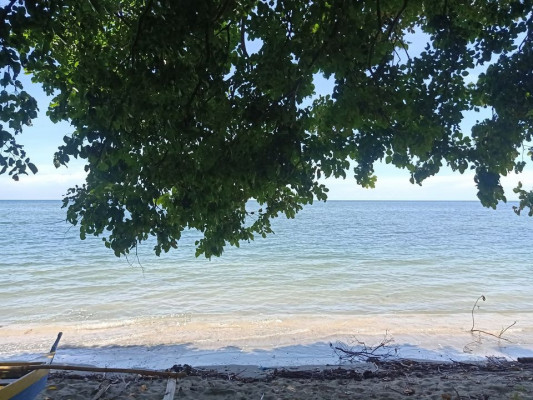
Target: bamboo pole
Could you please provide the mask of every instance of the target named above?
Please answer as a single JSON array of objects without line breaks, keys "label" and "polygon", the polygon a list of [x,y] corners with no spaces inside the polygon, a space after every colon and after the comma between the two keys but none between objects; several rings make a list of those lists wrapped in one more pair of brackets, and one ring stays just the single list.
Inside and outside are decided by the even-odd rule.
[{"label": "bamboo pole", "polygon": [[27,370],[37,370],[41,369],[52,370],[77,371],[103,373],[118,373],[135,374],[145,376],[153,376],[171,378],[177,379],[182,378],[188,375],[184,372],[158,371],[154,370],[142,369],[114,368],[107,368],[87,366],[62,364],[45,364],[41,365],[33,365],[21,367],[14,367],[14,369],[19,368]]}]

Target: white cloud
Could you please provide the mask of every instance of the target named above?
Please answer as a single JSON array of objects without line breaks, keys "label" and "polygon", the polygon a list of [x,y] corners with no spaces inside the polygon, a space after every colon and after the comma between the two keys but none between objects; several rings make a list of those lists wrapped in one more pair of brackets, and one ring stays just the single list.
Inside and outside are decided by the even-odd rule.
[{"label": "white cloud", "polygon": [[[422,186],[410,184],[408,173],[390,166],[380,165],[376,168],[378,177],[375,189],[365,189],[357,185],[354,178],[350,176],[345,180],[339,179],[330,179],[321,181],[330,189],[328,197],[331,200],[477,200],[477,189],[474,182],[474,174],[470,172],[463,174],[449,172],[445,170],[441,173],[424,181]],[[61,199],[66,192],[68,188],[83,184],[86,176],[81,162],[74,160],[68,168],[62,167],[57,169],[49,165],[39,165],[38,175],[21,176],[20,181],[16,182],[5,174],[0,176],[0,200],[32,200]],[[529,170],[519,175],[513,173],[501,179],[509,202],[518,199],[512,190],[520,180],[526,189],[533,188],[533,170]]]},{"label": "white cloud", "polygon": [[[374,189],[366,189],[358,186],[353,178],[324,180],[323,182],[330,190],[328,198],[332,200],[477,200],[477,190],[474,180],[474,173],[445,173],[426,179],[422,186],[410,184],[408,175],[400,171],[393,175],[389,170],[389,174],[383,174],[377,173],[378,178]],[[508,201],[517,200],[517,198],[512,189],[517,186],[518,181],[522,181],[526,189],[533,186],[533,171],[528,171],[518,175],[513,173],[501,179]]]},{"label": "white cloud", "polygon": [[67,191],[68,188],[83,184],[85,180],[86,174],[81,166],[72,166],[67,169],[65,168],[56,169],[52,167],[40,166],[37,175],[20,176],[20,180],[16,182],[6,174],[0,176],[0,200],[60,200]]}]

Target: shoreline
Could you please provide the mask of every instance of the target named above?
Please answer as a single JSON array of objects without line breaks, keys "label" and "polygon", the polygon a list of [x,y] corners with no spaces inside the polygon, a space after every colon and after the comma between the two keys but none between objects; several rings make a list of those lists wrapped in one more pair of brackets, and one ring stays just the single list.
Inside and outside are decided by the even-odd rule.
[{"label": "shoreline", "polygon": [[[386,362],[404,359],[425,362],[480,362],[492,357],[511,362],[515,361],[520,357],[533,357],[533,349],[516,343],[503,341],[489,336],[470,335],[470,341],[461,348],[452,346],[446,337],[435,337],[435,342],[431,345],[415,344],[395,338],[382,336],[360,342],[356,342],[351,338],[316,341],[311,343],[296,343],[266,349],[259,346],[237,346],[229,345],[216,348],[201,348],[191,343],[146,346],[142,345],[75,346],[60,344],[54,360],[56,364],[86,365],[109,368],[138,368],[156,370],[163,370],[174,365],[208,366],[213,367],[228,365],[244,365],[261,368],[302,367],[317,365],[344,366],[371,358],[376,358]],[[28,361],[36,358],[44,352],[15,352],[1,358],[10,361],[19,360]]]},{"label": "shoreline", "polygon": [[[533,398],[533,365],[517,363],[517,357],[533,357],[533,325],[528,315],[521,314],[520,322],[507,330],[502,340],[487,334],[471,332],[467,313],[456,316],[425,315],[424,324],[414,325],[419,316],[353,316],[310,318],[294,318],[271,316],[267,318],[199,321],[194,319],[178,326],[175,320],[156,320],[139,330],[136,324],[125,323],[97,326],[84,323],[68,325],[5,325],[0,328],[0,358],[33,360],[38,354],[48,350],[52,339],[60,328],[64,334],[54,360],[55,364],[73,364],[106,368],[136,368],[154,370],[196,370],[194,374],[187,374],[175,382],[176,399],[227,399],[231,398],[278,399],[396,399],[406,396],[416,399],[504,399],[521,400]],[[97,399],[161,400],[167,389],[168,379],[109,373],[102,374],[52,372],[48,385],[39,400]],[[475,327],[497,333],[495,321],[508,321],[513,314],[480,314]],[[357,353],[366,351],[365,357],[340,357],[336,346]],[[368,363],[368,352],[379,359]],[[386,326],[394,326],[389,330],[380,330]]]},{"label": "shoreline", "polygon": [[[5,324],[0,327],[0,358],[26,356],[47,351],[59,330],[64,333],[59,352],[69,349],[69,360],[92,358],[99,365],[119,362],[122,367],[130,367],[128,363],[137,358],[135,351],[142,353],[150,365],[157,368],[165,368],[177,362],[175,358],[185,358],[185,363],[197,365],[196,358],[204,365],[226,362],[224,356],[233,357],[237,363],[277,366],[279,359],[289,359],[293,365],[300,363],[297,359],[319,358],[317,364],[333,363],[328,343],[342,342],[350,344],[362,341],[369,345],[376,345],[387,333],[393,340],[403,358],[435,359],[495,356],[513,358],[533,355],[533,313],[476,313],[475,328],[497,335],[505,328],[518,321],[505,332],[502,340],[485,335],[471,333],[472,322],[470,313],[450,314],[327,315],[267,315],[249,316],[227,315],[194,315],[190,318],[181,316],[136,320],[130,319],[106,321],[78,321],[24,324]],[[166,352],[173,355],[169,365]],[[303,356],[298,346],[306,349]]]},{"label": "shoreline", "polygon": [[387,348],[399,358],[441,361],[446,360],[478,360],[488,356],[512,359],[533,356],[533,313],[507,314],[480,314],[476,319],[476,328],[495,335],[515,320],[519,322],[503,333],[502,340],[484,333],[471,333],[470,314],[457,315],[422,315],[340,316],[262,316],[242,318],[219,316],[186,320],[173,318],[147,320],[140,324],[136,322],[100,323],[95,324],[91,322],[0,326],[0,359],[30,359],[38,354],[46,352],[59,331],[64,333],[56,357],[57,362],[90,364],[98,366],[133,367],[163,369],[175,364],[204,365],[241,364],[270,367],[318,364],[338,364],[339,360],[330,347],[338,343],[353,347],[362,346],[361,342],[372,347],[388,339]]}]

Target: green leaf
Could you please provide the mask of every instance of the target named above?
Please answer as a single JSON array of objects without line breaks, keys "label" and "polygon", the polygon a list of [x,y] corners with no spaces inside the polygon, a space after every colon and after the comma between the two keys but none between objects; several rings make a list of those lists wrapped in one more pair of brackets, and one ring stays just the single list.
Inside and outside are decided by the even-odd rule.
[{"label": "green leaf", "polygon": [[29,169],[30,169],[33,174],[36,174],[38,171],[37,167],[32,163],[29,163],[27,164]]}]

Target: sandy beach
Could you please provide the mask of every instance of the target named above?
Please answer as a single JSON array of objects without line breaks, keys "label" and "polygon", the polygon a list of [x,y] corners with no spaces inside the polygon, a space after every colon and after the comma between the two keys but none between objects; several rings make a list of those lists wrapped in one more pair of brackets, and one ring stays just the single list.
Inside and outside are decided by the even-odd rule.
[{"label": "sandy beach", "polygon": [[[458,329],[453,334],[409,335],[400,330],[407,325],[398,323],[395,330],[385,334],[313,339],[312,328],[306,335],[289,330],[286,336],[273,333],[265,336],[279,346],[266,346],[266,338],[244,341],[205,340],[217,330],[197,330],[198,339],[181,344],[152,343],[148,346],[130,343],[122,330],[88,331],[66,330],[53,363],[111,368],[136,368],[162,371],[174,365],[169,371],[179,373],[173,397],[165,397],[169,378],[111,372],[93,373],[74,371],[52,371],[46,392],[38,400],[107,399],[160,399],[396,399],[406,397],[420,399],[515,399],[533,399],[533,364],[517,361],[533,357],[530,324],[523,323],[506,331],[502,340],[489,333],[474,333]],[[48,348],[54,327],[43,333],[43,329],[21,332],[5,326],[4,348],[11,349],[39,342],[43,352]],[[71,339],[93,341],[93,336],[105,334],[105,340],[121,344],[81,347]],[[226,327],[235,338],[240,338],[243,331],[241,325]],[[265,335],[270,325],[285,327],[283,322],[259,325]],[[192,323],[179,328],[193,335],[196,325]],[[354,352],[359,356],[351,357],[337,348]],[[33,359],[35,354],[25,352],[23,359]]]},{"label": "sandy beach", "polygon": [[336,366],[312,366],[285,368],[262,368],[247,366],[220,366],[213,368],[192,368],[188,366],[175,366],[170,370],[181,374],[176,380],[174,397],[169,397],[168,390],[172,390],[173,382],[169,385],[169,379],[158,377],[144,377],[133,374],[98,374],[58,372],[51,374],[47,389],[40,395],[39,400],[98,399],[139,399],[151,400],[167,398],[182,399],[393,399],[403,398],[448,400],[455,399],[533,399],[533,364],[502,360],[497,358],[488,358],[483,362],[472,363],[456,362],[441,363],[400,360],[388,362],[369,362],[340,367]]}]

